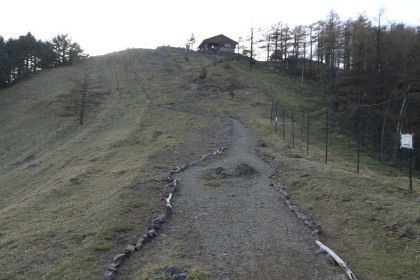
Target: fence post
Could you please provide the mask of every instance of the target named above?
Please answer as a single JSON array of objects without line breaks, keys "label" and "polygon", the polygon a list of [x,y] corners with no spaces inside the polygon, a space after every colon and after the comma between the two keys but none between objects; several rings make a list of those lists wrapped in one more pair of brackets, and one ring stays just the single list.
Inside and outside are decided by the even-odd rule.
[{"label": "fence post", "polygon": [[275,129],[277,135],[278,132],[278,104],[276,101],[275,118]]},{"label": "fence post", "polygon": [[380,150],[381,142],[381,126],[383,125],[379,124],[378,129],[378,136],[377,143],[376,143],[378,147],[378,162],[381,162],[381,148]]},{"label": "fence post", "polygon": [[295,140],[294,129],[294,111],[292,107],[292,146],[293,150],[295,148],[294,144]]},{"label": "fence post", "polygon": [[330,147],[334,146],[333,145],[333,121],[330,119],[332,118],[330,115],[329,120],[329,124],[330,128],[329,126],[330,136]]},{"label": "fence post", "polygon": [[301,138],[303,135],[304,126],[305,120],[305,111],[303,111],[302,114],[302,119],[301,134]]},{"label": "fence post", "polygon": [[328,161],[328,133],[329,117],[329,111],[327,106],[326,117],[326,121],[325,125],[326,131],[326,138],[325,155],[325,162],[327,165]]},{"label": "fence post", "polygon": [[283,108],[282,114],[283,112],[282,116],[283,114],[282,125],[283,139],[284,141],[285,137],[285,111]]},{"label": "fence post", "polygon": [[359,90],[358,98],[358,102],[357,119],[357,173],[359,173],[360,161],[360,125],[360,112],[361,108],[360,105],[361,93]]},{"label": "fence post", "polygon": [[[407,119],[408,133],[411,134],[412,134],[411,126],[410,122],[409,107],[409,101],[408,97],[409,85],[406,85],[405,89],[406,105],[406,113]],[[413,148],[409,149],[409,191],[412,192],[412,154]]]},{"label": "fence post", "polygon": [[310,118],[309,114],[309,110],[308,109],[307,116],[307,154],[308,156],[309,148],[309,139],[310,135],[309,137],[310,129],[309,122]]},{"label": "fence post", "polygon": [[274,101],[272,97],[271,111],[270,122],[270,126],[273,122],[273,115],[274,111],[273,113]]}]

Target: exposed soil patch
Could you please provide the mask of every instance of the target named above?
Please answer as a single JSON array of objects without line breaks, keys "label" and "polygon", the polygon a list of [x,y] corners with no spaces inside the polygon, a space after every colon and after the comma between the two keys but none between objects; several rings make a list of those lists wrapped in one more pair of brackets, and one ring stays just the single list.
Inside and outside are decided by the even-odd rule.
[{"label": "exposed soil patch", "polygon": [[242,176],[248,177],[257,174],[257,171],[251,166],[245,163],[240,163],[242,164],[237,165],[235,169],[235,176],[240,177],[244,177]]}]

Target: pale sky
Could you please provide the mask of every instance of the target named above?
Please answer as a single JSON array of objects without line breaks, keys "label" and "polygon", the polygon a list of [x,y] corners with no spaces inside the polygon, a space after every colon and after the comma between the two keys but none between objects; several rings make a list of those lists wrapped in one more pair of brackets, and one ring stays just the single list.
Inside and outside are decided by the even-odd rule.
[{"label": "pale sky", "polygon": [[31,32],[37,39],[48,40],[59,34],[67,34],[90,55],[99,55],[132,48],[156,48],[157,46],[168,45],[175,47],[184,47],[187,40],[193,32],[196,37],[196,47],[203,39],[220,34],[224,34],[234,40],[249,36],[251,27],[266,29],[280,21],[292,27],[296,25],[307,25],[326,18],[331,9],[338,14],[341,20],[353,19],[363,12],[375,23],[380,9],[384,9],[383,22],[400,22],[413,26],[420,26],[420,1],[416,0],[297,0],[286,1],[278,0],[237,1],[233,0],[217,0],[203,1],[181,0],[104,0],[100,1],[80,0],[63,1],[51,0],[5,0],[0,4],[0,35],[7,39],[11,37],[16,38]]}]

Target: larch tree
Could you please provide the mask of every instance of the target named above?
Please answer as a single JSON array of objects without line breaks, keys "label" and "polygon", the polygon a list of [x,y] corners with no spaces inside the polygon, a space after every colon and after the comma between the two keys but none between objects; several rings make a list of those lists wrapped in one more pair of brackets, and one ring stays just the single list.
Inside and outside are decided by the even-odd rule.
[{"label": "larch tree", "polygon": [[73,43],[71,39],[67,34],[60,34],[53,38],[52,38],[51,42],[53,49],[57,56],[56,65],[66,65],[71,64],[76,61],[83,58],[87,57],[83,50],[78,43]]}]

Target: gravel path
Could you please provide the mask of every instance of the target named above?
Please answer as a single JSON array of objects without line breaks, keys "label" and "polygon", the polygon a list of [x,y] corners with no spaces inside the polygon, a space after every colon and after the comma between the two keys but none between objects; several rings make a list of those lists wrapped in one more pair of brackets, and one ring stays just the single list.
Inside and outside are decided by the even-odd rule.
[{"label": "gravel path", "polygon": [[[198,234],[198,242],[201,252],[196,256],[206,263],[210,262],[213,269],[211,279],[331,279],[332,275],[323,257],[315,257],[316,247],[307,227],[293,215],[283,203],[278,200],[279,195],[269,178],[274,171],[271,167],[260,159],[255,153],[257,141],[246,128],[236,120],[232,120],[232,143],[226,154],[225,159],[212,162],[206,166],[195,166],[188,169],[180,175],[181,181],[180,193],[174,202],[176,212],[189,217],[185,226]],[[223,173],[219,175],[220,185],[215,187],[207,186],[205,180],[199,178],[201,173],[214,173],[216,167],[219,173],[223,169]],[[244,163],[254,168],[258,174],[251,176],[235,176],[235,169],[240,163]]]},{"label": "gravel path", "polygon": [[[269,177],[275,172],[270,166],[259,158],[256,153],[257,141],[250,131],[237,121],[232,119],[231,143],[224,155],[202,165],[193,166],[176,176],[181,179],[179,190],[173,200],[174,212],[169,223],[165,224],[156,239],[145,248],[147,257],[143,256],[131,261],[131,269],[152,263],[159,258],[156,248],[171,247],[170,236],[180,236],[188,254],[184,257],[195,265],[203,266],[210,275],[210,279],[336,279],[333,267],[327,264],[324,257],[314,255],[317,248],[308,228],[277,198],[281,197]],[[256,174],[249,176],[239,176],[235,171],[237,166],[242,163],[246,164],[256,170]],[[123,273],[119,279],[129,279],[128,275]]]}]

